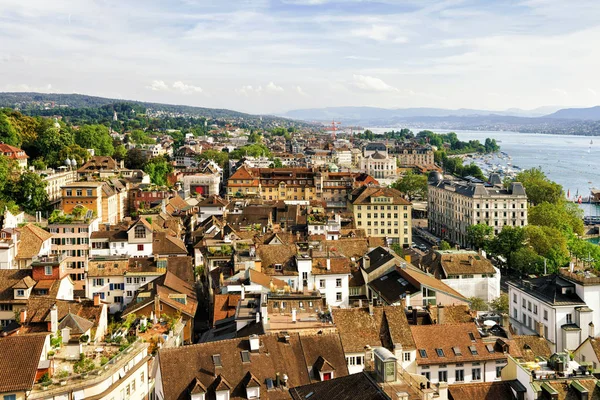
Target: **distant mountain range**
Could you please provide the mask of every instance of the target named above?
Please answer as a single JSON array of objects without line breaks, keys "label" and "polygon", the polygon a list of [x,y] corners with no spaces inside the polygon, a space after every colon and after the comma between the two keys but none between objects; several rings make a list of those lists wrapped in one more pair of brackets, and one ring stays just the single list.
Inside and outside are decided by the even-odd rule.
[{"label": "distant mountain range", "polygon": [[294,121],[284,117],[268,115],[254,115],[226,109],[219,109],[199,107],[184,105],[177,105],[118,99],[107,98],[77,94],[44,93],[30,92],[0,92],[0,107],[8,107],[18,109],[26,114],[30,111],[44,109],[50,104],[55,105],[49,111],[56,110],[56,114],[60,114],[61,107],[66,107],[78,109],[95,108],[117,103],[127,103],[138,104],[154,112],[161,112],[173,116],[184,116],[203,117],[246,124],[250,126],[262,127],[267,129],[278,126],[286,126],[295,125],[308,126],[309,124],[300,120]]},{"label": "distant mountain range", "polygon": [[538,133],[590,135],[600,135],[600,106],[588,108],[564,108],[552,106],[539,108],[532,110],[510,109],[503,111],[496,111],[469,109],[414,108],[396,109],[390,109],[371,107],[331,107],[327,108],[292,110],[282,115],[289,118],[324,123],[329,123],[333,120],[341,122],[343,126],[384,127],[397,128],[401,127],[418,128],[469,130],[498,130]]}]

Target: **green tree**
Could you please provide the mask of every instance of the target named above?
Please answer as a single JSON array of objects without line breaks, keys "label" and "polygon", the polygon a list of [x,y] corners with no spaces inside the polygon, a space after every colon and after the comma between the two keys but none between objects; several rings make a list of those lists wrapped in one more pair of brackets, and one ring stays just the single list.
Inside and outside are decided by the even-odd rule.
[{"label": "green tree", "polygon": [[161,186],[167,186],[168,182],[167,178],[169,174],[173,171],[173,167],[163,156],[159,156],[151,159],[145,164],[144,171],[149,174],[151,182],[156,185]]},{"label": "green tree", "polygon": [[483,299],[476,297],[471,297],[467,300],[470,302],[470,308],[475,311],[486,311],[489,309],[488,305]]},{"label": "green tree", "polygon": [[540,168],[534,168],[522,171],[516,176],[515,181],[522,183],[526,190],[528,199],[534,206],[545,202],[556,204],[563,199],[562,186],[548,179],[544,173]]},{"label": "green tree", "polygon": [[577,205],[561,200],[555,203],[542,202],[532,207],[528,211],[528,220],[530,224],[555,228],[566,234],[570,234],[575,233],[581,236],[584,232],[583,217],[583,211]]},{"label": "green tree", "polygon": [[[252,132],[248,137],[248,142],[251,143],[262,143],[263,141],[263,136],[258,133]],[[284,134],[286,133],[284,129]]]},{"label": "green tree", "polygon": [[548,272],[552,272],[568,263],[569,259],[569,252],[566,237],[557,229],[546,226],[540,226],[530,225],[524,228],[527,242],[531,249],[536,252],[539,256],[544,257],[547,261]]},{"label": "green tree", "polygon": [[509,301],[508,294],[506,293],[501,293],[499,297],[493,300],[489,303],[492,310],[496,313],[500,314],[504,314],[509,312]]},{"label": "green tree", "polygon": [[139,145],[150,144],[156,143],[156,141],[149,136],[148,133],[138,129],[139,130],[134,130],[129,133],[128,136],[129,140],[134,143]]},{"label": "green tree", "polygon": [[442,250],[448,250],[452,249],[452,247],[447,241],[443,240],[439,243],[439,249]]},{"label": "green tree", "polygon": [[128,150],[125,158],[125,166],[130,169],[144,169],[145,164],[146,166],[147,159],[143,152],[137,148],[133,148]]},{"label": "green tree", "polygon": [[13,199],[22,209],[28,213],[33,214],[37,211],[44,211],[48,209],[49,203],[47,194],[45,189],[46,183],[38,174],[31,172],[25,172],[18,177],[18,179],[14,179],[8,182],[5,187],[4,194],[8,199]]},{"label": "green tree", "polygon": [[0,111],[0,141],[1,141],[12,146],[20,146],[21,142],[19,137],[15,128],[12,124],[8,117],[4,112]]},{"label": "green tree", "polygon": [[125,160],[125,159],[127,156],[127,151],[126,147],[122,144],[120,144],[115,147],[114,155],[113,153],[113,158],[118,161]]},{"label": "green tree", "polygon": [[487,251],[490,247],[490,243],[493,237],[493,228],[486,224],[475,224],[467,227],[467,237],[473,248],[478,249],[483,249]]},{"label": "green tree", "polygon": [[107,156],[112,156],[114,152],[113,140],[109,133],[109,131],[107,127],[103,125],[84,125],[75,131],[75,142],[82,147],[86,149],[94,149],[96,154],[96,155]]},{"label": "green tree", "polygon": [[490,247],[493,253],[502,256],[507,260],[507,264],[509,268],[514,268],[513,263],[513,256],[516,252],[525,247],[525,241],[526,237],[525,232],[522,228],[518,227],[505,226],[496,237],[495,235]]},{"label": "green tree", "polygon": [[412,171],[408,171],[398,180],[391,185],[391,187],[403,193],[408,196],[411,201],[416,198],[427,199],[427,178],[425,175],[417,174]]},{"label": "green tree", "polygon": [[511,260],[510,264],[511,268],[522,273],[529,274],[535,274],[543,272],[543,258],[538,255],[532,248],[528,247],[523,247],[511,254]]},{"label": "green tree", "polygon": [[277,158],[274,158],[272,164],[271,162],[270,168],[282,168],[283,166],[281,159]]},{"label": "green tree", "polygon": [[40,131],[34,143],[26,150],[31,157],[43,157],[48,165],[55,168],[64,164],[65,158],[61,157],[61,151],[74,144],[74,139],[70,130],[66,129],[59,129],[51,126]]},{"label": "green tree", "polygon": [[225,168],[228,162],[229,158],[229,154],[225,152],[213,150],[206,150],[197,156],[198,160],[209,160],[213,161],[222,168]]}]

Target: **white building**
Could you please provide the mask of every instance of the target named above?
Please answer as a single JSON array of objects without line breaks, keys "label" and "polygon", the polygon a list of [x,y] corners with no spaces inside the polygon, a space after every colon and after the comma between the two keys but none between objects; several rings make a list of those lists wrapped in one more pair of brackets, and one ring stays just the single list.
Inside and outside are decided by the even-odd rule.
[{"label": "white building", "polygon": [[150,223],[141,217],[137,222],[133,224],[126,230],[122,229],[93,232],[90,238],[90,257],[124,256],[135,257],[147,257],[153,255],[153,231]]},{"label": "white building", "polygon": [[420,262],[422,268],[467,298],[476,297],[488,302],[492,301],[500,296],[500,282],[501,276],[500,272],[485,256],[484,252],[480,252],[461,250],[436,250],[428,253]]},{"label": "white building", "polygon": [[376,179],[391,179],[397,176],[397,171],[396,158],[387,156],[387,152],[383,153],[376,151],[375,152],[362,158],[361,163],[361,170],[372,176]]},{"label": "white building", "polygon": [[551,344],[553,351],[575,350],[589,336],[595,336],[594,325],[598,326],[600,322],[600,279],[594,276],[561,271],[561,275],[554,275],[514,282],[508,282],[509,289],[510,311],[511,324],[518,334],[539,335],[546,338]]},{"label": "white building", "polygon": [[308,225],[308,235],[325,235],[327,240],[338,240],[340,235],[341,227],[341,217],[338,213],[331,217],[326,216],[321,214],[317,215],[312,215],[312,214],[308,216],[307,227]]},{"label": "white building", "polygon": [[184,175],[181,180],[183,184],[184,191],[193,195],[209,196],[218,195],[220,191],[221,175],[220,173],[197,173],[199,174],[188,175]]}]

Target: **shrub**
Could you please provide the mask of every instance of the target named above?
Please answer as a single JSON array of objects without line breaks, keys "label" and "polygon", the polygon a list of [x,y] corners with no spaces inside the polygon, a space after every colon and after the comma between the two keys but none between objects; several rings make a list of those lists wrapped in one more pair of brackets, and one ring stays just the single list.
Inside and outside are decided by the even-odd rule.
[{"label": "shrub", "polygon": [[109,359],[107,357],[103,356],[101,358],[100,365],[102,366],[106,365],[109,361]]},{"label": "shrub", "polygon": [[45,384],[43,383],[48,383],[52,381],[49,375],[49,373],[44,373],[40,378],[38,381],[38,383]]}]

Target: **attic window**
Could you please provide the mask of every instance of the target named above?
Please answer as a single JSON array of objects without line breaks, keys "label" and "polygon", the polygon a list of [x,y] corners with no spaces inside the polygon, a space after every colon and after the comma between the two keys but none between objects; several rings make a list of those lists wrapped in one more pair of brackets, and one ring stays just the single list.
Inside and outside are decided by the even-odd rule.
[{"label": "attic window", "polygon": [[220,354],[216,354],[212,356],[213,362],[215,367],[222,367],[221,358]]},{"label": "attic window", "polygon": [[445,357],[445,355],[443,349],[439,348],[436,348],[436,352],[438,357]]},{"label": "attic window", "polygon": [[425,349],[420,349],[419,351],[421,359],[422,358],[427,358],[427,354]]},{"label": "attic window", "polygon": [[467,333],[469,334],[470,340],[474,342],[475,341],[476,341],[474,334],[471,332]]},{"label": "attic window", "polygon": [[275,270],[278,271],[282,271],[282,264],[275,264]]},{"label": "attic window", "polygon": [[248,351],[241,351],[241,356],[243,364],[244,363],[249,363],[250,361],[250,355]]},{"label": "attic window", "polygon": [[270,391],[274,389],[274,385],[273,380],[272,378],[267,378],[266,381],[267,391]]},{"label": "attic window", "polygon": [[471,355],[478,355],[478,352],[475,346],[469,346],[469,349],[471,353]]},{"label": "attic window", "polygon": [[492,344],[488,344],[487,343],[486,348],[489,353],[493,353],[495,352],[494,348]]},{"label": "attic window", "polygon": [[462,356],[462,353],[459,347],[453,347],[453,351],[456,356]]}]

